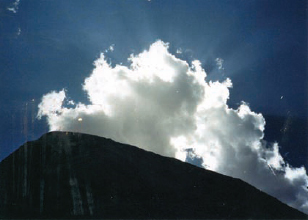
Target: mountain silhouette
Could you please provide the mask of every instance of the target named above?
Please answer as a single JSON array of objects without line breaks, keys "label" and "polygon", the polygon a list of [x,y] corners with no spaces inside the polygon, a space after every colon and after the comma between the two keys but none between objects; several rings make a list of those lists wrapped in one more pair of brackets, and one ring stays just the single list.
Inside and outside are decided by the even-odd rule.
[{"label": "mountain silhouette", "polygon": [[50,132],[35,141],[28,142],[22,146],[0,163],[0,218],[7,218],[148,218],[157,218],[172,219],[177,218],[194,219],[198,218],[213,219],[226,219],[235,218],[252,219],[257,218],[266,219],[307,219],[306,215],[284,204],[241,180],[218,174],[172,158],[165,157],[125,144],[118,143],[109,139],[85,134],[66,132]]}]

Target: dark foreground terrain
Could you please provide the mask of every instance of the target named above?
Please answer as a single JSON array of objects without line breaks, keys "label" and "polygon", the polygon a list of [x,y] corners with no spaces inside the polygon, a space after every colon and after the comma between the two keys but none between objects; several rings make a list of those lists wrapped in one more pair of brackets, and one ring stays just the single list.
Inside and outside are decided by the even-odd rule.
[{"label": "dark foreground terrain", "polygon": [[164,218],[206,218],[239,218],[306,219],[306,215],[286,205],[240,180],[214,173],[174,159],[160,156],[129,145],[121,144],[105,138],[76,133],[52,132],[44,135],[36,141],[26,143],[0,163],[0,218],[7,218]]}]

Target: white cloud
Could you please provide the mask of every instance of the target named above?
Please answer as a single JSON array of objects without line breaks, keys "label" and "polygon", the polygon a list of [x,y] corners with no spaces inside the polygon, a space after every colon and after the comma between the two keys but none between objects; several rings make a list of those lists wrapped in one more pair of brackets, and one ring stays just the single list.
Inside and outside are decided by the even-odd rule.
[{"label": "white cloud", "polygon": [[8,10],[14,13],[17,13],[19,7],[20,1],[21,0],[16,0],[12,5],[12,6],[7,8],[7,10]]},{"label": "white cloud", "polygon": [[168,44],[161,41],[157,41],[151,45],[149,49],[137,55],[131,55],[129,59],[131,66],[116,65],[113,67],[107,63],[103,53],[94,63],[95,67],[91,75],[84,80],[83,89],[87,94],[91,104],[87,105],[79,103],[73,108],[63,107],[66,98],[65,91],[53,92],[43,96],[42,101],[39,105],[38,117],[46,116],[51,130],[75,131],[108,137],[120,142],[128,143],[167,156],[171,156],[183,160],[191,160],[195,157],[202,166],[220,173],[239,178],[276,197],[294,207],[308,213],[308,179],[304,168],[293,168],[285,162],[279,152],[278,144],[271,144],[263,140],[265,123],[263,116],[252,111],[244,101],[238,109],[229,108],[227,102],[232,84],[230,78],[223,82],[209,82],[205,81],[206,73],[202,68],[200,61],[194,61],[191,65],[169,53]]},{"label": "white cloud", "polygon": [[108,49],[105,50],[105,53],[112,52],[114,51],[115,44],[113,44],[109,46]]},{"label": "white cloud", "polygon": [[114,51],[114,46],[116,45],[113,44],[109,46],[109,49],[111,52]]},{"label": "white cloud", "polygon": [[75,105],[75,102],[72,100],[68,100],[67,104],[70,105]]},{"label": "white cloud", "polygon": [[18,38],[19,35],[21,35],[21,28],[19,27],[16,34]]},{"label": "white cloud", "polygon": [[44,96],[43,95],[42,101],[39,105],[39,113],[38,111],[39,118],[44,115],[46,115],[50,116],[50,117],[59,115],[62,111],[62,105],[65,98],[65,91],[63,90],[59,92],[53,91],[48,94]]},{"label": "white cloud", "polygon": [[215,59],[216,63],[216,64],[219,70],[223,70],[224,69],[223,66],[224,60],[221,58],[217,58]]}]

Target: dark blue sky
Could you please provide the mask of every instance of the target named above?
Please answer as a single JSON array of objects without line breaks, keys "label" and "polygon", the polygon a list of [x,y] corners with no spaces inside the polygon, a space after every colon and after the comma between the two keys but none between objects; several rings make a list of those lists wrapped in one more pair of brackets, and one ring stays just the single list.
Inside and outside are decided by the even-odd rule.
[{"label": "dark blue sky", "polygon": [[[236,108],[242,100],[249,103],[252,110],[262,113],[267,120],[267,124],[265,134],[268,140],[279,141],[282,151],[294,165],[307,163],[307,82],[307,1],[301,0],[292,1],[288,0],[199,0],[177,0],[103,1],[99,0],[35,1],[20,0],[17,8],[13,1],[0,1],[0,100],[1,104],[0,153],[0,161],[27,140],[33,140],[49,130],[45,120],[38,121],[36,117],[38,104],[43,94],[64,88],[68,89],[68,96],[75,100],[86,102],[86,96],[81,89],[84,78],[88,76],[93,68],[93,61],[106,49],[114,43],[115,51],[106,55],[114,63],[125,62],[130,53],[138,53],[146,48],[157,39],[170,43],[170,51],[174,53],[180,47],[183,52],[179,57],[188,61],[199,59],[211,80],[222,80],[229,76],[234,84],[229,105]],[[218,70],[214,60],[219,57],[224,60],[224,70]],[[6,8],[15,7],[16,13]],[[286,132],[281,131],[287,126]]]}]

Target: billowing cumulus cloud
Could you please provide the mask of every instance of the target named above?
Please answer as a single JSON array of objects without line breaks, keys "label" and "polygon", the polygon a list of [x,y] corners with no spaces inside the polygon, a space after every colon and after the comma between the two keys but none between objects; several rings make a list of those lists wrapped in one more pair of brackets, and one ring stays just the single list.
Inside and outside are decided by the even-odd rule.
[{"label": "billowing cumulus cloud", "polygon": [[198,60],[193,61],[191,65],[169,53],[167,44],[159,40],[151,45],[149,49],[139,54],[129,56],[130,66],[117,65],[111,66],[106,60],[103,53],[94,63],[94,68],[89,77],[84,80],[83,89],[88,96],[90,104],[77,103],[67,99],[64,90],[58,92],[54,91],[43,96],[39,109],[38,117],[46,117],[51,130],[57,130],[81,132],[112,138],[117,141],[135,145],[162,155],[175,157],[184,161],[192,162],[214,171],[241,179],[274,196],[294,207],[308,213],[308,179],[305,168],[294,168],[285,162],[279,152],[279,147],[277,143],[268,143],[263,139],[265,125],[265,121],[262,115],[252,111],[244,101],[237,109],[228,108],[227,102],[232,84],[230,79],[220,82],[207,81],[205,72]]}]

